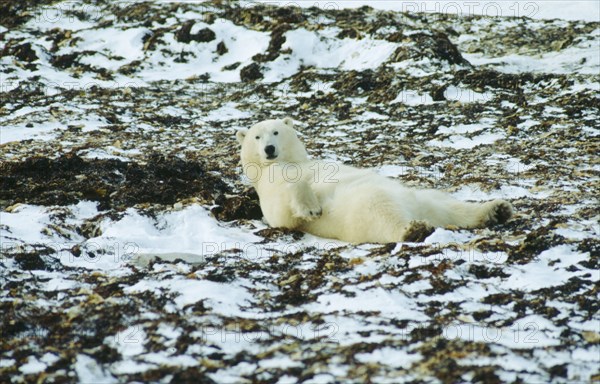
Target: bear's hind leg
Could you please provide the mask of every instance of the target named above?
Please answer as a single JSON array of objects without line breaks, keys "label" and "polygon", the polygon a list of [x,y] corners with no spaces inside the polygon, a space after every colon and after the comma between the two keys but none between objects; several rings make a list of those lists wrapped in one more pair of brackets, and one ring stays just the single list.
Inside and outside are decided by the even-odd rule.
[{"label": "bear's hind leg", "polygon": [[497,199],[483,204],[484,210],[484,214],[481,223],[483,227],[489,227],[498,224],[503,224],[511,218],[513,214],[513,210],[512,205],[508,202],[504,200]]},{"label": "bear's hind leg", "polygon": [[431,190],[421,190],[416,195],[416,209],[413,210],[413,217],[426,221],[436,227],[440,227],[455,226],[461,228],[480,228],[503,223],[507,221],[512,215],[513,211],[512,206],[509,202],[500,199],[482,203],[463,202],[455,199],[450,195],[441,191]]},{"label": "bear's hind leg", "polygon": [[407,242],[422,242],[430,235],[435,231],[435,228],[424,221],[412,221],[404,228],[402,236],[402,241]]}]

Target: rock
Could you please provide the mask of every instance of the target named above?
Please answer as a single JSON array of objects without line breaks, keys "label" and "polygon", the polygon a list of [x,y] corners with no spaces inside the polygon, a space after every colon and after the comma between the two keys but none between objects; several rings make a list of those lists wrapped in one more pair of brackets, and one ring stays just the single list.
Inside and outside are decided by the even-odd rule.
[{"label": "rock", "polygon": [[184,43],[188,43],[192,40],[191,39],[190,33],[191,29],[195,23],[193,20],[187,20],[175,34],[175,37],[177,41]]},{"label": "rock", "polygon": [[398,62],[410,59],[418,60],[423,58],[427,58],[446,62],[450,64],[457,64],[470,66],[470,63],[464,59],[456,45],[451,42],[446,34],[439,32],[432,33],[434,34],[418,33],[412,34],[404,37],[402,46],[398,47],[390,59],[391,62]]},{"label": "rock", "polygon": [[208,28],[204,28],[196,33],[191,35],[191,30],[195,23],[195,20],[189,20],[185,22],[175,34],[176,40],[183,43],[188,43],[192,41],[203,42],[208,42],[216,39],[216,34],[212,30]]},{"label": "rock", "polygon": [[254,63],[248,65],[240,70],[240,77],[243,83],[244,82],[252,82],[263,78],[264,76],[261,71],[260,66],[259,64],[254,62]]},{"label": "rock", "polygon": [[216,206],[210,211],[220,220],[225,221],[242,220],[240,219],[251,220],[258,220],[262,218],[262,213],[258,201],[258,197],[254,189],[250,189],[239,195],[230,196],[220,195],[215,202]]},{"label": "rock", "polygon": [[40,256],[39,252],[30,252],[28,253],[19,253],[14,256],[15,261],[16,261],[20,268],[30,271],[33,270],[48,270],[48,266],[45,262]]},{"label": "rock", "polygon": [[26,62],[32,62],[38,60],[38,56],[32,48],[31,43],[24,43],[19,45],[13,46],[11,44],[14,40],[10,40],[6,45],[0,54],[0,57],[11,55],[17,58],[18,60]]},{"label": "rock", "polygon": [[286,39],[284,34],[292,28],[288,23],[278,24],[272,31],[271,34],[271,39],[268,46],[266,54],[258,54],[253,57],[253,60],[260,62],[266,62],[275,60],[280,54],[281,47],[285,43]]},{"label": "rock", "polygon": [[79,55],[78,53],[70,53],[72,54],[67,54],[56,56],[55,56],[50,60],[52,65],[60,69],[66,69],[71,67],[77,64],[77,62]]},{"label": "rock", "polygon": [[192,40],[199,42],[209,42],[216,39],[216,35],[215,32],[208,28],[203,28],[195,34],[194,34],[190,36]]},{"label": "rock", "polygon": [[222,41],[218,43],[216,53],[221,56],[228,52],[228,50],[224,42]]}]

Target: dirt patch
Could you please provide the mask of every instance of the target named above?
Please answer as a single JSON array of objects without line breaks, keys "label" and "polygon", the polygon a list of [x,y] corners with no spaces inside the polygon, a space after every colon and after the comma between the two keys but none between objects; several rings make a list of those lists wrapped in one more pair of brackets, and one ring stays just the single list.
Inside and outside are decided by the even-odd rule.
[{"label": "dirt patch", "polygon": [[219,220],[226,221],[231,221],[239,219],[254,219],[258,220],[262,218],[262,212],[259,204],[257,192],[252,188],[238,195],[232,196],[219,195],[215,202],[218,206],[212,209],[211,211]]},{"label": "dirt patch", "polygon": [[0,54],[0,58],[1,57],[12,55],[21,61],[28,62],[32,62],[39,59],[35,52],[32,48],[31,43],[26,43],[18,45],[14,45],[15,40],[10,40],[6,45]]},{"label": "dirt patch", "polygon": [[141,203],[164,204],[173,204],[181,199],[195,197],[209,204],[221,196],[231,191],[221,178],[209,173],[202,163],[192,162],[173,157],[154,156],[146,164],[127,162],[116,160],[85,159],[73,154],[66,154],[55,159],[44,157],[33,157],[18,163],[6,162],[0,165],[0,200],[4,207],[18,203],[46,205],[70,205],[82,200],[98,201],[100,210],[113,208],[119,210]]},{"label": "dirt patch", "polygon": [[394,62],[398,62],[410,59],[419,60],[424,58],[435,59],[448,62],[450,64],[458,64],[470,66],[470,64],[461,54],[458,48],[451,42],[446,34],[438,32],[432,35],[431,34],[419,33],[398,38],[404,45],[398,48],[392,56],[390,61]]},{"label": "dirt patch", "polygon": [[253,57],[254,60],[260,62],[273,61],[279,56],[282,45],[285,43],[286,39],[284,34],[293,28],[289,25],[285,23],[275,27],[271,33],[271,38],[268,49],[266,54],[258,54]]},{"label": "dirt patch", "polygon": [[509,249],[507,263],[522,264],[526,264],[530,262],[542,252],[557,245],[563,244],[567,241],[564,237],[553,232],[552,229],[546,226],[536,229],[529,233],[519,247],[515,249]]},{"label": "dirt patch", "polygon": [[26,0],[20,1],[2,0],[0,3],[0,14],[2,14],[2,18],[0,24],[10,29],[14,28],[28,21],[33,15],[31,11],[37,7],[52,4],[58,2],[55,0]]},{"label": "dirt patch", "polygon": [[182,26],[175,34],[177,41],[184,43],[188,43],[192,41],[201,42],[209,42],[216,39],[216,34],[212,30],[208,28],[204,28],[196,33],[192,34],[191,30],[195,23],[194,19],[189,21],[185,22]]},{"label": "dirt patch", "polygon": [[262,74],[261,70],[260,65],[256,63],[252,63],[247,66],[241,69],[240,72],[240,77],[243,82],[249,82],[264,78],[263,72]]}]

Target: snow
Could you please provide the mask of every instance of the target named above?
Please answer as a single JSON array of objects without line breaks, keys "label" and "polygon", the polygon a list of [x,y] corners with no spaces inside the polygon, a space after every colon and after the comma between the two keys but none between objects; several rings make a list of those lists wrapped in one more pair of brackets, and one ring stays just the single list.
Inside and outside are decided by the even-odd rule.
[{"label": "snow", "polygon": [[302,365],[301,362],[292,360],[287,356],[280,356],[282,357],[273,358],[266,360],[260,361],[259,366],[264,369],[274,368],[281,367],[298,367]]},{"label": "snow", "polygon": [[471,149],[480,145],[488,145],[492,144],[496,141],[504,138],[506,136],[502,133],[485,133],[480,135],[471,137],[466,137],[459,135],[453,135],[444,140],[432,140],[428,143],[432,146],[445,148],[464,149]]},{"label": "snow", "polygon": [[0,359],[0,368],[10,367],[14,365],[15,365],[16,361],[13,359]]},{"label": "snow", "polygon": [[453,86],[449,86],[444,92],[444,97],[449,101],[457,101],[462,103],[477,102],[485,102],[489,101],[493,99],[493,95],[488,92],[477,92],[471,89]]},{"label": "snow", "polygon": [[208,298],[208,304],[212,309],[213,312],[227,316],[238,316],[243,317],[248,315],[242,308],[251,304],[252,298],[247,289],[240,285],[216,283],[211,281],[182,279],[177,278],[158,282],[149,282],[143,281],[125,289],[126,292],[133,292],[154,291],[165,289],[178,294],[175,300],[175,303],[179,309],[183,309],[186,305],[193,304]]},{"label": "snow", "polygon": [[291,49],[291,54],[282,54],[274,61],[268,65],[268,71],[265,77],[265,82],[272,82],[279,81],[296,73],[301,66],[313,66],[319,68],[338,68],[346,70],[360,70],[376,68],[390,57],[397,45],[383,40],[377,40],[366,38],[359,41],[350,38],[342,39],[334,38],[339,31],[335,29],[316,31],[310,31],[300,28],[292,31],[288,31],[285,35],[286,40],[281,50]]},{"label": "snow", "polygon": [[0,228],[0,234],[5,240],[28,244],[33,244],[46,242],[50,239],[41,232],[48,223],[49,218],[44,207],[24,205],[20,205],[11,212],[2,212],[2,223],[4,226]]},{"label": "snow", "polygon": [[241,111],[236,107],[236,103],[229,102],[217,109],[211,110],[206,116],[206,120],[211,121],[236,121],[241,119],[248,118],[252,116],[250,112]]},{"label": "snow", "polygon": [[19,367],[19,371],[26,375],[29,374],[33,374],[38,373],[44,371],[47,367],[47,365],[34,357],[30,356],[28,358],[26,363]]},{"label": "snow", "polygon": [[105,221],[101,227],[102,235],[84,242],[85,248],[89,251],[96,249],[108,249],[112,250],[111,254],[102,256],[94,260],[82,258],[78,260],[72,260],[73,264],[88,268],[120,268],[124,263],[141,254],[181,253],[193,255],[197,255],[197,262],[202,261],[204,257],[233,248],[251,249],[253,243],[260,239],[248,231],[218,225],[215,220],[206,209],[200,206],[191,206],[179,211],[173,211],[162,216],[156,221],[142,214],[131,207],[119,221]]},{"label": "snow", "polygon": [[77,282],[60,278],[54,278],[47,282],[45,287],[44,290],[49,291],[67,290],[75,287],[79,285],[78,284]]},{"label": "snow", "polygon": [[457,199],[466,200],[473,200],[478,201],[489,200],[498,198],[505,199],[513,199],[526,197],[529,198],[541,199],[546,198],[551,195],[551,192],[547,190],[538,190],[526,189],[526,187],[505,185],[501,186],[500,189],[488,192],[483,191],[478,185],[467,185],[452,193]]},{"label": "snow", "polygon": [[339,294],[332,294],[320,295],[316,302],[308,307],[309,310],[314,312],[325,313],[353,312],[358,310],[378,312],[383,316],[389,316],[398,319],[425,320],[426,316],[419,311],[410,309],[411,303],[409,299],[403,293],[389,291],[382,288],[376,288],[363,291],[359,290],[351,290],[357,295],[350,297]]},{"label": "snow", "polygon": [[[99,34],[94,30],[82,30],[77,33],[77,37],[81,38],[76,46],[68,48],[66,51],[78,50],[82,48],[100,53],[99,57],[94,56],[90,57],[88,55],[87,63],[93,65],[98,63],[98,58],[105,57],[109,58],[114,57],[120,58],[116,61],[122,61],[129,62],[142,58],[144,54],[142,38],[146,35],[151,34],[150,30],[146,28],[130,28],[126,29],[116,28],[106,28],[103,34]],[[112,36],[120,36],[116,41]]]},{"label": "snow", "polygon": [[78,354],[75,364],[75,371],[80,382],[85,383],[116,383],[119,381],[107,372],[100,366],[96,360],[84,354]]},{"label": "snow", "polygon": [[358,353],[354,357],[363,363],[371,363],[390,362],[390,365],[399,368],[408,369],[414,363],[418,361],[423,357],[418,354],[408,353],[406,351],[398,350],[389,347],[385,347],[380,349],[377,349],[369,353]]},{"label": "snow", "polygon": [[[507,280],[502,282],[501,287],[508,288],[517,286],[526,291],[531,291],[563,284],[565,280],[565,269],[569,266],[588,259],[589,254],[582,253],[575,251],[571,245],[560,245],[542,252],[536,261],[519,267],[512,267],[511,275]],[[587,272],[581,271],[579,272],[570,272],[569,276],[585,275]]]},{"label": "snow", "polygon": [[401,102],[407,105],[411,106],[426,105],[433,104],[434,102],[431,96],[427,94],[422,94],[415,91],[406,90],[399,93],[397,97],[393,101],[392,99],[392,103]]},{"label": "snow", "polygon": [[143,328],[139,325],[132,325],[115,335],[109,340],[104,340],[110,345],[116,348],[119,353],[125,358],[129,358],[140,355],[145,352],[144,345],[148,340],[147,335]]},{"label": "snow", "polygon": [[[369,6],[376,9],[408,12],[437,13],[442,15],[455,14],[465,16],[474,15],[496,17],[527,17],[535,19],[556,19],[573,20],[600,21],[600,4],[595,0],[571,1],[558,0],[554,1],[520,2],[498,1],[451,1],[447,0],[429,1],[405,1],[379,0],[375,1],[361,0],[345,0],[332,2],[328,1],[302,0],[289,1],[285,0],[256,0],[262,3],[282,6],[315,7],[322,9],[358,8],[364,6]],[[253,1],[241,1],[242,5],[249,6]]]},{"label": "snow", "polygon": [[54,131],[62,127],[62,125],[58,122],[45,122],[47,123],[33,124],[33,127],[27,127],[26,124],[16,124],[9,127],[3,126],[0,130],[0,144],[4,144],[6,143],[26,140],[30,139],[43,140],[49,140],[54,138]]},{"label": "snow", "polygon": [[[35,17],[33,18],[31,27],[33,28],[34,26],[40,30],[49,30],[58,27],[68,26],[68,29],[75,31],[89,28],[94,26],[100,14],[100,10],[97,6],[90,4],[80,4],[73,2],[58,2],[60,3],[49,5],[40,5],[34,12]],[[88,21],[84,21],[79,18],[75,17],[69,12],[82,12],[88,16]]]},{"label": "snow", "polygon": [[[268,34],[251,30],[238,26],[227,20],[220,19],[210,25],[200,22],[193,27],[198,29],[209,27],[220,38],[209,42],[197,42],[193,41],[188,44],[178,42],[172,33],[164,36],[165,42],[173,52],[188,52],[193,56],[188,63],[176,63],[171,54],[167,55],[157,51],[152,51],[150,59],[151,65],[141,70],[139,76],[148,81],[184,79],[200,75],[204,73],[209,74],[212,82],[235,82],[240,80],[239,70],[252,62],[252,57],[267,50],[270,38]],[[222,40],[228,48],[228,52],[213,59],[218,44]],[[223,68],[234,63],[240,63],[236,70],[224,71]],[[199,74],[198,68],[202,68]]]},{"label": "snow", "polygon": [[437,134],[461,134],[472,133],[480,131],[484,129],[484,126],[481,124],[460,124],[449,127],[443,126],[438,127]]},{"label": "snow", "polygon": [[467,53],[463,54],[464,58],[468,60],[471,64],[479,66],[490,66],[501,72],[512,73],[532,72],[537,73],[553,73],[570,74],[574,73],[585,74],[598,74],[600,71],[600,37],[596,36],[592,41],[583,41],[576,45],[569,47],[558,52],[552,52],[534,56],[528,56],[515,54],[499,57],[490,58],[477,54],[471,54]]},{"label": "snow", "polygon": [[391,165],[387,164],[383,165],[377,169],[377,173],[378,173],[383,176],[390,177],[397,177],[406,174],[407,170],[407,167],[395,165]]},{"label": "snow", "polygon": [[165,353],[149,353],[142,356],[141,358],[147,362],[152,363],[158,365],[168,365],[185,367],[194,366],[198,365],[198,361],[192,357],[183,355],[181,356],[171,356]]},{"label": "snow", "polygon": [[[86,297],[89,286],[77,278],[84,273],[110,281],[125,276],[144,275],[129,284],[120,284],[124,297],[110,297],[105,300],[124,300],[128,297],[168,297],[161,313],[142,310],[141,318],[127,318],[127,327],[103,341],[116,350],[121,359],[107,366],[85,351],[76,354],[73,369],[79,382],[122,382],[120,375],[141,373],[167,366],[192,367],[214,352],[232,358],[239,354],[266,354],[257,365],[245,362],[212,370],[209,376],[218,382],[239,382],[242,375],[282,367],[303,367],[299,355],[314,352],[300,348],[289,354],[267,351],[275,335],[296,340],[329,343],[339,348],[380,343],[374,350],[353,355],[361,364],[380,364],[392,369],[408,369],[423,359],[414,346],[391,344],[407,340],[409,330],[432,323],[425,309],[433,301],[454,305],[467,313],[494,308],[490,319],[506,326],[475,322],[469,314],[446,326],[440,338],[484,343],[499,355],[458,358],[459,365],[500,366],[501,381],[522,379],[520,371],[532,373],[529,381],[543,381],[544,365],[569,364],[568,378],[589,378],[600,351],[598,345],[574,345],[571,336],[565,350],[551,349],[565,342],[562,330],[599,332],[600,320],[579,315],[579,304],[547,299],[545,306],[555,308],[569,324],[560,326],[528,308],[525,314],[516,314],[511,303],[504,306],[482,303],[487,296],[518,290],[529,296],[541,289],[554,289],[574,278],[599,280],[580,264],[593,256],[577,248],[576,242],[600,237],[597,216],[557,223],[551,233],[567,238],[567,243],[550,247],[524,265],[510,264],[507,251],[485,250],[485,243],[504,236],[516,247],[526,234],[522,229],[492,232],[438,228],[420,244],[398,244],[393,250],[371,255],[376,245],[357,246],[309,235],[291,241],[287,236],[271,241],[255,233],[267,226],[258,220],[224,224],[211,215],[208,207],[193,204],[152,214],[138,205],[116,215],[104,215],[93,201],[62,207],[47,207],[23,204],[1,212],[0,237],[2,251],[47,246],[54,252],[47,256],[67,266],[64,271],[21,271],[13,258],[0,258],[3,275],[33,276],[37,280],[28,282],[45,295],[38,306],[78,315],[79,306],[59,300]],[[72,72],[56,70],[45,51],[52,42],[42,41],[35,48],[39,65],[34,71],[10,64],[8,57],[0,58],[0,64],[15,70],[2,76],[2,94],[38,75],[48,97],[65,88],[86,91],[93,85],[106,88],[153,87],[160,81],[191,79],[207,73],[212,84],[239,82],[240,70],[268,48],[271,35],[220,18],[208,25],[200,12],[177,13],[165,23],[164,48],[171,51],[145,51],[143,38],[152,32],[150,27],[127,28],[117,24],[96,29],[93,14],[89,21],[71,19],[68,26],[77,39],[75,45],[59,47],[58,55],[83,49],[98,52],[81,57],[81,63],[111,70],[148,55],[148,62],[131,76],[116,74],[114,80],[101,80],[84,70],[77,78]],[[434,139],[420,145],[410,142],[413,129],[382,113],[366,110],[352,122],[336,122],[327,136],[348,142],[348,153],[332,155],[351,162],[353,141],[368,123],[395,128],[394,144],[407,145],[420,155],[437,155],[441,165],[423,171],[439,176],[451,161],[439,155],[449,149],[468,151],[484,145],[491,153],[485,164],[507,170],[515,179],[497,188],[468,183],[453,189],[453,196],[462,200],[483,201],[497,198],[526,201],[526,210],[517,219],[527,221],[537,214],[537,203],[553,202],[556,186],[525,178],[540,164],[515,154],[495,156],[494,142],[510,139],[493,117],[439,125]],[[312,66],[317,73],[374,69],[384,64],[399,45],[367,36],[361,39],[338,38],[339,28],[328,27],[313,30],[302,28],[286,31],[282,54],[271,62],[262,63],[265,83],[283,81],[303,67]],[[552,18],[598,21],[600,8],[598,1],[552,2],[515,2],[299,1],[268,1],[268,4],[352,8],[364,5],[391,10]],[[282,295],[291,287],[259,268],[248,268],[248,276],[235,275],[230,282],[211,281],[203,264],[213,257],[220,272],[234,265],[266,266],[291,253],[297,256],[293,267],[299,273],[312,273],[326,252],[350,264],[347,271],[325,272],[321,286],[308,287],[308,278],[300,284],[314,300],[267,310],[255,306],[260,297]],[[598,74],[600,69],[599,30],[572,46],[560,51],[541,54],[488,57],[478,54],[463,54],[474,66],[487,66],[508,73]],[[48,117],[48,107],[25,106],[0,118],[0,144],[56,139],[70,125],[83,125],[82,133],[106,135],[107,120],[94,110],[98,105],[79,104],[86,118]],[[203,131],[228,135],[257,115],[239,102],[228,100],[213,108],[167,106],[157,110],[160,116],[190,116]],[[410,109],[442,107],[456,103],[484,104],[493,100],[491,93],[451,84],[444,93],[446,101],[435,102],[424,89],[405,89],[390,103]],[[60,359],[58,354],[48,352],[18,360],[8,355],[0,359],[0,368],[17,366],[22,375],[43,373]],[[197,20],[193,31],[209,27],[220,37],[212,42],[182,44],[175,39],[174,30],[184,20]],[[80,150],[84,158],[132,160],[144,153],[141,149],[125,150],[111,145]],[[57,27],[64,4],[41,7],[25,28],[45,31]],[[402,178],[419,169],[412,158],[399,156],[376,169],[382,175]],[[443,294],[432,294],[432,269],[447,260],[457,264],[435,277],[450,283],[467,281],[465,285]],[[420,77],[431,76],[429,59],[390,64],[399,74]],[[350,368],[345,364],[329,362],[310,382],[331,382]],[[468,281],[473,266],[500,267],[507,276]],[[87,238],[74,229],[100,214],[99,235]],[[574,192],[573,203],[560,208],[569,214],[595,206],[595,201],[580,201]],[[163,315],[197,321],[194,332],[163,321]],[[202,338],[181,355],[175,347],[184,335]],[[335,92],[331,82],[313,83],[303,97],[311,97],[316,91]],[[576,81],[567,92],[598,91],[598,84]],[[134,264],[136,258],[166,256],[151,269]],[[544,123],[524,114],[517,129],[525,131]],[[269,328],[243,333],[240,325],[248,320]],[[566,110],[562,108],[543,108],[547,118],[564,117]],[[361,108],[370,103],[366,97],[352,97],[352,108]],[[189,314],[190,307],[201,303],[207,311],[199,316]],[[141,122],[135,128],[152,135],[157,127]],[[266,106],[265,110],[294,111],[297,106]],[[61,209],[68,213],[58,232],[56,215]],[[276,88],[284,100],[289,89],[286,81]],[[229,51],[217,57],[214,53],[221,40]],[[20,33],[0,27],[6,41]],[[390,321],[409,321],[408,329],[390,326]],[[188,53],[187,62],[176,62],[174,52]],[[535,364],[519,355],[520,350],[538,357]],[[426,257],[419,253],[422,247],[441,251]],[[77,258],[69,250],[77,244],[83,253]],[[519,108],[514,102],[501,101],[502,108]],[[26,127],[25,118],[36,117],[33,127]],[[280,382],[296,382],[296,377],[282,376]],[[416,280],[405,280],[411,271],[420,274]],[[147,326],[156,318],[161,321],[155,330]],[[224,71],[223,67],[239,62],[238,68]],[[449,308],[442,308],[439,316],[451,315]],[[137,120],[134,115],[122,114],[121,119]],[[294,315],[302,315],[303,322],[293,323]],[[328,289],[343,283],[343,287],[332,293]],[[214,328],[206,327],[206,319],[214,321]],[[130,102],[113,105],[128,109]],[[213,92],[204,83],[200,91]],[[197,150],[186,142],[181,147]],[[583,163],[583,169],[598,170]]]}]

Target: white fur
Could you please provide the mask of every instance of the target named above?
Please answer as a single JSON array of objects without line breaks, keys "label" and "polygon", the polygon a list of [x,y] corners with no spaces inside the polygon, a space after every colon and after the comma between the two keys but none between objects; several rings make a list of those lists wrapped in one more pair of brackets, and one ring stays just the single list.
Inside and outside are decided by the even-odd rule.
[{"label": "white fur", "polygon": [[[323,237],[343,240],[354,243],[371,242],[382,243],[404,241],[411,238],[411,231],[416,227],[440,227],[453,226],[465,228],[474,228],[505,221],[512,215],[512,207],[507,201],[499,200],[483,203],[467,203],[456,200],[446,193],[434,190],[418,190],[406,188],[396,181],[367,170],[355,168],[331,162],[309,160],[305,147],[298,138],[291,119],[287,118],[282,120],[266,120],[255,125],[248,130],[239,130],[236,135],[241,145],[241,159],[244,172],[257,191],[264,216],[269,225],[299,230]],[[267,158],[266,146],[274,146],[272,158]]]}]

